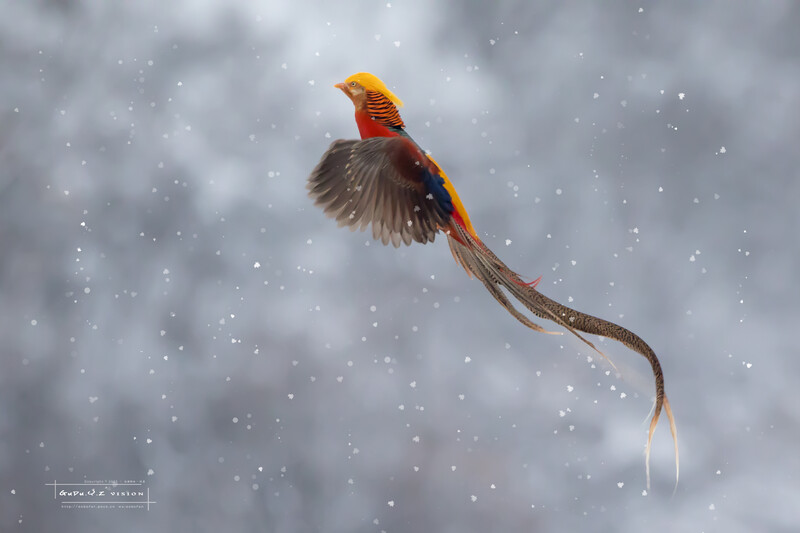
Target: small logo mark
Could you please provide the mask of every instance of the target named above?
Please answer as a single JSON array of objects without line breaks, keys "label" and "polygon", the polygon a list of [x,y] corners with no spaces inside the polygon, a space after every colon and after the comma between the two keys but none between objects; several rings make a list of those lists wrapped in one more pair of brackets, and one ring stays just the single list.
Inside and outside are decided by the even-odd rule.
[{"label": "small logo mark", "polygon": [[113,480],[107,480],[85,481],[80,483],[59,482],[55,480],[44,485],[53,487],[53,499],[59,502],[62,509],[141,509],[149,511],[151,506],[157,502],[151,499],[150,490],[144,481],[130,480],[117,481]]}]

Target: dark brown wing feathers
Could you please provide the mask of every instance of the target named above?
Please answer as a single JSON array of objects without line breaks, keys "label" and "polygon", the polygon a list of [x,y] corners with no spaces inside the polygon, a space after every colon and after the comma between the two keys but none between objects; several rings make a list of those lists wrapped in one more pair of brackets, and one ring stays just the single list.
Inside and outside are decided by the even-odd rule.
[{"label": "dark brown wing feathers", "polygon": [[395,247],[415,241],[424,243],[433,241],[438,230],[449,224],[449,214],[428,194],[424,183],[426,168],[423,164],[424,156],[412,142],[402,137],[376,137],[363,140],[338,140],[332,143],[310,176],[307,187],[310,195],[323,210],[341,225],[363,230],[371,223],[373,236],[385,244],[392,243]]}]

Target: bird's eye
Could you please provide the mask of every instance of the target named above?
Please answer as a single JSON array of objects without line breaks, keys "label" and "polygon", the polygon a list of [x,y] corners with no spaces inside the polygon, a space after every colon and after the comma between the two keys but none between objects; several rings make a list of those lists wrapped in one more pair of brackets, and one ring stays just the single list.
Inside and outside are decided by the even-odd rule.
[{"label": "bird's eye", "polygon": [[350,85],[354,87],[356,86],[356,82],[354,81],[352,81]]}]

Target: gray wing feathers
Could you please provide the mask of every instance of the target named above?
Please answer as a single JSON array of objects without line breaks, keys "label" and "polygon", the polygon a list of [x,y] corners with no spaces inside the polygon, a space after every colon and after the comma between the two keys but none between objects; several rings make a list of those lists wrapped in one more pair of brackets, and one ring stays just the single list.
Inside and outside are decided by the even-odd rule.
[{"label": "gray wing feathers", "polygon": [[[398,155],[404,156],[400,145],[402,138],[382,138],[360,140],[338,140],[333,142],[309,177],[307,186],[309,194],[328,216],[335,218],[340,226],[347,226],[352,230],[364,230],[371,224],[373,237],[383,243],[399,247],[401,243],[408,245],[415,241],[423,243],[432,242],[440,228],[447,224],[449,215],[443,212],[428,195],[421,182],[404,174],[396,165]],[[416,168],[411,163],[406,168]]]}]

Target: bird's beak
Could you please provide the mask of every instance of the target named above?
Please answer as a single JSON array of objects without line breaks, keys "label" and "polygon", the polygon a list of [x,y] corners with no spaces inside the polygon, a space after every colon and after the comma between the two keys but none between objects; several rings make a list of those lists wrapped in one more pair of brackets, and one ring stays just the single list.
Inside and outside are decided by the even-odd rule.
[{"label": "bird's beak", "polygon": [[352,101],[354,101],[353,98],[354,98],[352,93],[351,93],[349,85],[347,83],[341,82],[343,83],[338,83],[333,86],[339,89]]}]

